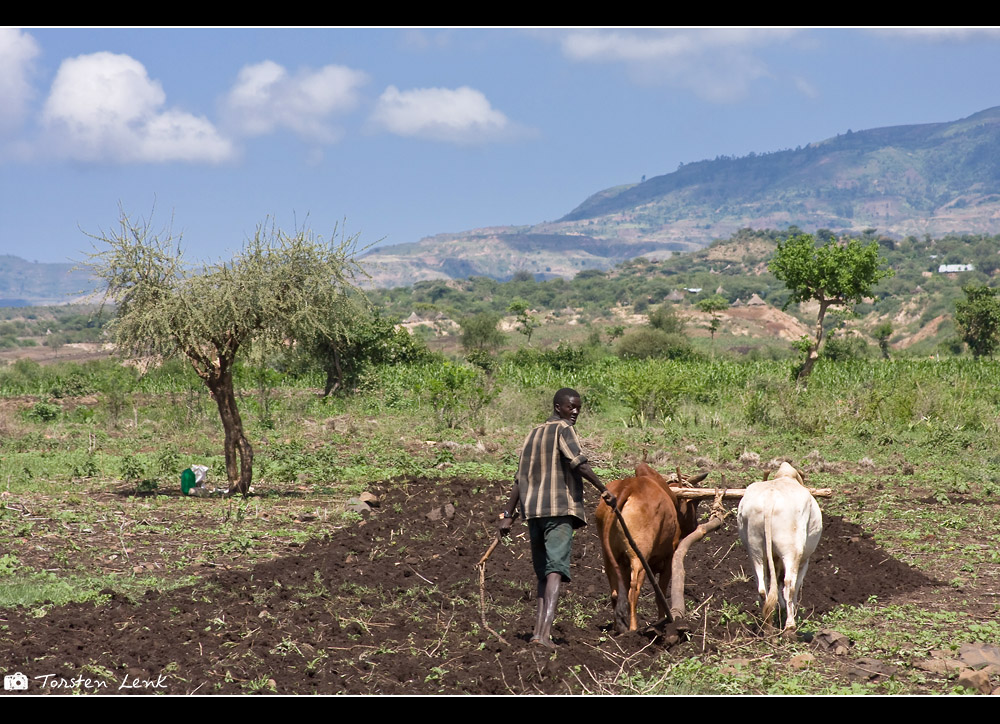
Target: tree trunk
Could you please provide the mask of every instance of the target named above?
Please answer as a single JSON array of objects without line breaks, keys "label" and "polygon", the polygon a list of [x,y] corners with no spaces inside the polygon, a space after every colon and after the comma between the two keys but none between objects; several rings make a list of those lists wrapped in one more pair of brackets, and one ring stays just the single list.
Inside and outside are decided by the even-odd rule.
[{"label": "tree trunk", "polygon": [[229,487],[229,493],[238,492],[247,497],[252,478],[253,449],[244,434],[241,416],[238,409],[234,388],[231,363],[220,361],[219,366],[205,380],[217,404],[224,431],[224,449]]},{"label": "tree trunk", "polygon": [[820,304],[815,334],[815,341],[808,352],[806,358],[797,375],[797,382],[804,383],[806,379],[810,374],[818,358],[818,352],[823,336],[823,324],[826,310],[834,302],[823,300]]},{"label": "tree trunk", "polygon": [[343,375],[339,359],[339,352],[336,347],[332,347],[332,353],[328,358],[326,364],[326,383],[324,391],[324,397],[328,397],[333,392],[341,387],[343,380]]}]

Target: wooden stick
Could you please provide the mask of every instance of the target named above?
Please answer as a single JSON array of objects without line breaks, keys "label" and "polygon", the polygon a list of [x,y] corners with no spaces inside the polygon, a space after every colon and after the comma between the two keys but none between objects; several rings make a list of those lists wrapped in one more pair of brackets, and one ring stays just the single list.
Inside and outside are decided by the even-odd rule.
[{"label": "wooden stick", "polygon": [[485,608],[486,608],[485,593],[485,578],[486,562],[501,540],[501,536],[497,534],[490,546],[477,565],[479,571],[480,585],[480,607],[481,621],[484,629],[496,637],[502,643],[507,646],[511,645],[506,640],[487,623]]},{"label": "wooden stick", "polygon": [[662,627],[663,624],[672,622],[671,616],[668,608],[669,604],[664,593],[658,584],[655,576],[646,559],[640,551],[625,523],[622,513],[616,505],[613,509],[622,530],[628,542],[645,570],[647,577],[653,588],[659,605],[668,610],[667,616],[663,619],[652,626],[652,628]]},{"label": "wooden stick", "polygon": [[678,624],[678,630],[682,631],[687,627],[682,624],[685,615],[684,592],[685,574],[684,559],[691,546],[710,532],[720,527],[728,513],[722,509],[722,501],[725,489],[718,489],[716,493],[711,516],[707,522],[700,525],[680,542],[673,556],[671,578],[671,603],[670,614]]},{"label": "wooden stick", "polygon": [[485,553],[479,561],[477,565],[482,567],[491,555],[499,543],[501,538],[497,535]]}]

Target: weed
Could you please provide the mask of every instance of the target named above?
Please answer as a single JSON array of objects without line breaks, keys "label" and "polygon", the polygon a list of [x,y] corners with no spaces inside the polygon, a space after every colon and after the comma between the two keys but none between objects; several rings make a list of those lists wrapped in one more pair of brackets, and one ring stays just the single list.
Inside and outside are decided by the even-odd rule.
[{"label": "weed", "polygon": [[19,559],[14,554],[5,554],[0,557],[0,578],[12,576],[22,568]]}]

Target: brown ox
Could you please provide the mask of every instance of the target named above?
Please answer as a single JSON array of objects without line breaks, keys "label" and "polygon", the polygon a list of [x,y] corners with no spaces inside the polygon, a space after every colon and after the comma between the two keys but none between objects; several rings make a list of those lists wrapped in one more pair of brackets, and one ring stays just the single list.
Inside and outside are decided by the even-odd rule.
[{"label": "brown ox", "polygon": [[[697,500],[678,501],[672,489],[703,480],[707,473],[686,481],[682,478],[668,482],[645,462],[635,467],[635,477],[612,481],[606,486],[615,496],[625,524],[654,574],[658,573],[661,590],[668,591],[674,552],[680,540],[697,528]],[[602,501],[597,508],[596,517],[615,616],[615,631],[638,630],[636,611],[639,593],[646,576],[645,569],[624,535],[613,511]],[[666,617],[667,611],[658,599],[658,612],[661,619]]]}]

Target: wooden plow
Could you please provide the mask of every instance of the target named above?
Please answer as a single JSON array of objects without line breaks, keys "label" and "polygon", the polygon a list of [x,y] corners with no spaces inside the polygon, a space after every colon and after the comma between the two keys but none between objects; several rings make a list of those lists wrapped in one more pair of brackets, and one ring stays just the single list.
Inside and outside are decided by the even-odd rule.
[{"label": "wooden plow", "polygon": [[[690,626],[685,617],[686,610],[684,601],[685,557],[691,547],[709,533],[719,528],[732,513],[723,509],[723,500],[742,499],[747,488],[725,488],[725,476],[721,477],[722,488],[671,487],[678,499],[694,500],[713,499],[712,507],[709,519],[680,541],[672,559],[670,596],[667,617],[646,626],[645,632],[660,635],[666,634],[668,643],[675,643],[690,632]],[[501,538],[498,533],[477,565],[479,574],[480,612],[483,628],[505,645],[510,645],[505,638],[488,625],[486,617],[485,582],[486,563],[500,542]],[[624,534],[646,570],[648,580],[651,584],[660,603],[667,603],[666,595],[660,588],[652,571],[636,545],[622,518],[620,511],[616,507],[615,514]],[[815,497],[832,497],[833,491],[829,488],[806,488]],[[667,482],[685,481],[678,468],[675,478]]]}]

